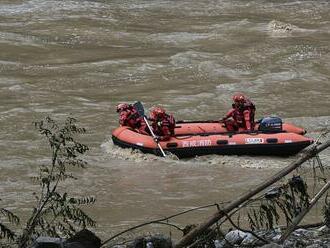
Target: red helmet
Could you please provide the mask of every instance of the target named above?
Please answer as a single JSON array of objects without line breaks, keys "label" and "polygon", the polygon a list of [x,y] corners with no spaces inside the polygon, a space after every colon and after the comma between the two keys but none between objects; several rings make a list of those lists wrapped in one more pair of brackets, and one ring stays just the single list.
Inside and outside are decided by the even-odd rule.
[{"label": "red helmet", "polygon": [[151,112],[151,117],[154,118],[164,117],[166,112],[164,108],[160,107],[154,107]]},{"label": "red helmet", "polygon": [[130,105],[126,103],[120,103],[122,104],[118,104],[116,108],[117,113],[120,112],[121,112],[130,108]]},{"label": "red helmet", "polygon": [[245,101],[246,99],[244,95],[239,93],[237,94],[235,94],[232,98],[234,102],[241,103]]}]

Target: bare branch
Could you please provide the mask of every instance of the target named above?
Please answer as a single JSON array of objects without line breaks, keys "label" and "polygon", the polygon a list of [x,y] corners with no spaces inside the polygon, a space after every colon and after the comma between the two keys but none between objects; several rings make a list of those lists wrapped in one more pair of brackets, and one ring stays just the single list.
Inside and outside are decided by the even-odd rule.
[{"label": "bare branch", "polygon": [[192,230],[179,241],[175,246],[175,248],[181,248],[190,244],[194,239],[196,237],[200,234],[210,226],[214,224],[221,219],[224,215],[229,213],[236,208],[255,195],[259,193],[291,172],[300,166],[305,162],[330,146],[330,140],[328,140],[321,145],[314,144],[305,149],[302,153],[301,151],[299,158],[270,178],[262,183],[260,185],[249,191],[239,198],[228,205],[220,212],[216,212],[210,217],[198,226]]}]

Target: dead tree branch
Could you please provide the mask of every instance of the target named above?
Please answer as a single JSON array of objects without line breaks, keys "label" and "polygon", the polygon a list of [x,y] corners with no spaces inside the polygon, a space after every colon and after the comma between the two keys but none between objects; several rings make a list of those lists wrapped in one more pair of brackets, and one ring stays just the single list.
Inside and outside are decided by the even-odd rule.
[{"label": "dead tree branch", "polygon": [[234,209],[238,207],[246,201],[282,178],[300,166],[305,162],[330,146],[330,140],[327,141],[319,145],[315,144],[311,145],[302,152],[300,154],[299,158],[273,176],[268,179],[255,188],[249,191],[242,196],[237,199],[229,204],[225,207],[220,212],[218,211],[215,213],[205,221],[197,226],[197,227],[193,229],[178,242],[175,246],[175,248],[181,248],[186,246],[190,244],[194,239],[196,237],[209,227],[213,225],[223,217]]},{"label": "dead tree branch", "polygon": [[282,244],[295,229],[295,228],[309,211],[310,211],[315,204],[320,198],[321,196],[325,194],[330,187],[330,181],[326,183],[322,188],[315,196],[310,202],[309,206],[307,207],[303,210],[300,213],[293,221],[286,231],[281,237],[278,243]]}]

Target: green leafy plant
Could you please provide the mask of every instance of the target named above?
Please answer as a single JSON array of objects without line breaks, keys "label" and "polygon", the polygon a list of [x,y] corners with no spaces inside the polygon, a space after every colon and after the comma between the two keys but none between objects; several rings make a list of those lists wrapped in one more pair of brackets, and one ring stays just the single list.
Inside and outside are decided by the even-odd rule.
[{"label": "green leafy plant", "polygon": [[[4,239],[5,238],[13,241],[14,239],[15,241],[16,236],[15,232],[6,224],[5,223],[19,224],[19,217],[17,216],[9,210],[0,207],[0,239]],[[1,202],[1,198],[0,200]]]},{"label": "green leafy plant", "polygon": [[81,198],[69,197],[67,192],[62,193],[59,189],[60,184],[69,179],[78,179],[68,170],[73,167],[85,168],[87,163],[78,157],[90,149],[87,146],[75,140],[77,135],[83,134],[87,131],[77,125],[77,120],[69,116],[61,126],[54,120],[48,117],[39,122],[35,122],[35,126],[38,131],[48,142],[50,149],[51,159],[49,164],[39,166],[39,175],[33,178],[35,182],[39,183],[41,189],[39,193],[34,193],[37,202],[34,208],[31,216],[28,220],[26,226],[18,240],[19,247],[24,248],[32,241],[33,237],[37,237],[41,235],[46,235],[54,237],[58,237],[69,236],[73,234],[80,228],[84,228],[87,226],[94,226],[95,222],[90,216],[81,209],[81,205],[92,204],[96,201],[94,197],[85,197]]},{"label": "green leafy plant", "polygon": [[280,218],[282,213],[285,218],[287,225],[292,222],[292,218],[298,215],[304,207],[307,207],[309,203],[309,196],[307,192],[307,185],[300,176],[293,176],[287,183],[277,188],[273,188],[267,192],[262,198],[258,200],[259,202],[258,206],[250,209],[248,212],[248,219],[252,230],[259,229],[264,227],[268,229],[274,228],[274,225],[279,223]]}]

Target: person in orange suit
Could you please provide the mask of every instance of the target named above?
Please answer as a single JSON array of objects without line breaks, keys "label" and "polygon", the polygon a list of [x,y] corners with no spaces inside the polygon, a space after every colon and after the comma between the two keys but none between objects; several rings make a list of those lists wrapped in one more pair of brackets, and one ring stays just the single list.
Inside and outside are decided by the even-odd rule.
[{"label": "person in orange suit", "polygon": [[161,141],[165,141],[170,139],[170,137],[174,135],[175,124],[175,120],[173,116],[174,115],[171,115],[167,114],[165,109],[161,107],[154,107],[151,112],[149,120],[151,121],[151,126],[155,135],[157,136],[157,140]]},{"label": "person in orange suit", "polygon": [[236,131],[243,130],[252,131],[254,128],[254,122],[255,110],[256,110],[255,106],[250,99],[249,99],[242,94],[238,93],[233,96],[233,101],[232,108],[221,121],[222,122],[224,123],[228,131]]},{"label": "person in orange suit", "polygon": [[142,134],[149,135],[147,131],[147,126],[143,118],[139,115],[137,111],[132,104],[122,103],[117,105],[116,110],[118,114],[119,112],[119,124],[123,126],[127,126],[130,127],[138,132]]}]

